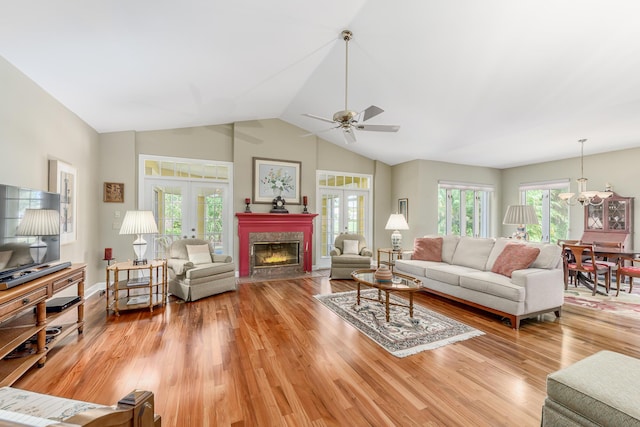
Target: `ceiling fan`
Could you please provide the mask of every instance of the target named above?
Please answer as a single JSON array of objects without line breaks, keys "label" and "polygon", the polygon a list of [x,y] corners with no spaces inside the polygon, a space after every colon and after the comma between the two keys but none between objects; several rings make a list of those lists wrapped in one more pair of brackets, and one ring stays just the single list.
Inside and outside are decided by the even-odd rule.
[{"label": "ceiling fan", "polygon": [[335,129],[342,129],[343,135],[347,144],[356,142],[355,130],[389,132],[397,132],[401,126],[393,125],[383,125],[363,124],[368,120],[384,112],[384,110],[374,105],[371,106],[360,112],[353,111],[348,108],[348,53],[349,41],[353,38],[353,33],[348,30],[341,31],[341,36],[345,42],[346,48],[345,73],[345,103],[344,110],[336,112],[331,119],[307,113],[302,115],[326,122],[335,124],[337,125],[324,131]]}]

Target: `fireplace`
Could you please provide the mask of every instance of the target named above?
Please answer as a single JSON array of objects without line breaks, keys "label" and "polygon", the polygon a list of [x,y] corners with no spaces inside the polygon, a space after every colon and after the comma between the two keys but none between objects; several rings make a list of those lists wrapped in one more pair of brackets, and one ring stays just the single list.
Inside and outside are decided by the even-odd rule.
[{"label": "fireplace", "polygon": [[[281,275],[312,271],[312,256],[313,220],[318,214],[282,214],[260,213],[236,213],[238,220],[239,252],[238,257],[240,277],[257,275],[264,276]],[[278,256],[287,260],[270,258],[275,249],[281,252]]]},{"label": "fireplace", "polygon": [[253,255],[254,261],[253,263],[254,269],[263,268],[271,268],[286,265],[298,265],[300,260],[299,252],[300,242],[296,241],[286,242],[257,242],[253,244]]}]

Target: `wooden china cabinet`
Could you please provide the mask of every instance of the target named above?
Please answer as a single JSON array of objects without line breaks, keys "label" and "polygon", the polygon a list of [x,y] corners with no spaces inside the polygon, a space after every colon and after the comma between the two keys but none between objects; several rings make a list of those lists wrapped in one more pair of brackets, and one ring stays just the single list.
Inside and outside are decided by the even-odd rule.
[{"label": "wooden china cabinet", "polygon": [[582,243],[605,242],[622,242],[622,249],[628,249],[632,247],[633,205],[633,198],[620,196],[614,193],[611,197],[604,199],[603,203],[599,205],[593,205],[589,204],[584,207],[584,231],[582,239]]}]

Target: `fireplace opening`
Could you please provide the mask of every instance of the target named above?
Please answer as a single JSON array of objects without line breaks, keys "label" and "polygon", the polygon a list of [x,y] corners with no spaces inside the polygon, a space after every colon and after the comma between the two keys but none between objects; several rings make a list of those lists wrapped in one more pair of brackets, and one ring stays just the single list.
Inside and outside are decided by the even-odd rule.
[{"label": "fireplace opening", "polygon": [[257,242],[253,243],[254,262],[254,268],[266,268],[282,266],[296,265],[300,264],[300,257],[299,252],[300,241],[281,241],[279,242]]}]

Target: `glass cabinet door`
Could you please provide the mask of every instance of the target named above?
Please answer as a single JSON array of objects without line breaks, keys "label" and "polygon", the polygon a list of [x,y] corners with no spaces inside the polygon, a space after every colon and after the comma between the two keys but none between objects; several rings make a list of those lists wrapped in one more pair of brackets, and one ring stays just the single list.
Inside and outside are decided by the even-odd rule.
[{"label": "glass cabinet door", "polygon": [[587,215],[586,220],[586,228],[589,230],[603,230],[604,226],[604,222],[603,211],[604,203],[600,205],[588,205],[586,211]]},{"label": "glass cabinet door", "polygon": [[626,222],[627,222],[626,214],[627,212],[627,200],[613,200],[607,204],[608,209],[607,210],[607,228],[609,231],[618,230],[625,230],[627,226]]}]

